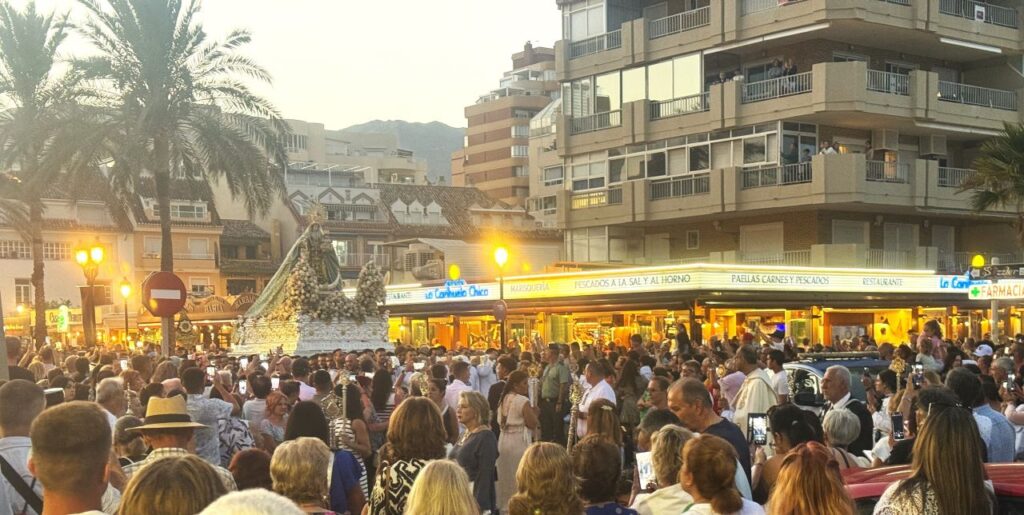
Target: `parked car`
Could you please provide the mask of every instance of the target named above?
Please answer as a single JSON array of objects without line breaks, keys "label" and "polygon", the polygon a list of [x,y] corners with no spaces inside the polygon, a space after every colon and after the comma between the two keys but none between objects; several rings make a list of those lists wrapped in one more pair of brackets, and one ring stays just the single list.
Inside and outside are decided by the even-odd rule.
[{"label": "parked car", "polygon": [[[895,466],[870,469],[844,469],[844,478],[847,490],[855,502],[858,514],[872,514],[876,503],[889,485],[908,476],[910,472],[910,465]],[[1024,514],[1024,463],[1008,463],[1004,464],[986,464],[985,469],[995,491],[997,502],[996,514]]]},{"label": "parked car", "polygon": [[851,396],[862,401],[866,401],[866,393],[860,377],[866,372],[874,376],[889,367],[889,362],[878,358],[877,352],[846,352],[844,353],[809,353],[798,355],[799,359],[784,364],[783,368],[787,371],[790,388],[790,396],[794,403],[803,408],[817,412],[826,404],[821,392],[821,381],[827,368],[839,364],[850,370],[852,379]]}]

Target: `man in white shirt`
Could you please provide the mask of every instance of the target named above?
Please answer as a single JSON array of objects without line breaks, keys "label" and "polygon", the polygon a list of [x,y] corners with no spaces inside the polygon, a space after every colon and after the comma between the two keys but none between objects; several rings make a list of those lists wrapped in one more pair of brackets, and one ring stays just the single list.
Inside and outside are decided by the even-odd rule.
[{"label": "man in white shirt", "polygon": [[310,368],[307,358],[297,358],[292,363],[291,368],[293,377],[299,384],[299,401],[311,401],[316,394],[316,389],[308,384],[309,380]]},{"label": "man in white shirt", "polygon": [[778,404],[778,400],[775,391],[772,387],[767,373],[759,367],[757,350],[751,345],[744,345],[737,352],[735,357],[737,369],[746,376],[734,401],[734,412],[733,421],[749,440],[747,416],[751,413],[767,413],[768,409]]},{"label": "man in white shirt", "polygon": [[780,350],[774,349],[768,352],[767,366],[772,372],[770,380],[772,388],[777,396],[778,404],[783,404],[787,402],[789,397],[789,388],[787,371],[782,367],[785,360],[785,354]]},{"label": "man in white shirt", "polygon": [[591,403],[598,399],[604,399],[609,400],[612,404],[617,404],[615,391],[605,380],[607,374],[602,365],[598,362],[590,362],[587,366],[585,370],[584,376],[586,384],[590,386],[584,393],[578,408],[577,436],[581,438],[587,434],[587,413]]},{"label": "man in white shirt", "polygon": [[470,378],[470,366],[468,362],[461,361],[455,361],[451,368],[454,379],[451,384],[447,387],[445,395],[445,400],[450,410],[457,411],[459,398],[462,392],[474,390],[469,384]]},{"label": "man in white shirt", "polygon": [[127,409],[127,405],[124,391],[120,379],[114,378],[107,378],[99,382],[96,391],[96,403],[101,406],[112,432],[118,418],[124,415]]}]

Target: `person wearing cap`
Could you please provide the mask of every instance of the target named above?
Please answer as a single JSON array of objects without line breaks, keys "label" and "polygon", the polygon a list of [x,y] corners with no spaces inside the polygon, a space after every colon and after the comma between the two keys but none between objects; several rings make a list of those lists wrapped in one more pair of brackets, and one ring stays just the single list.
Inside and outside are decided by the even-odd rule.
[{"label": "person wearing cap", "polygon": [[[180,395],[167,398],[153,397],[149,399],[144,425],[130,429],[140,432],[146,445],[152,449],[146,459],[124,467],[124,473],[129,478],[138,471],[157,460],[164,458],[191,454],[186,449],[191,441],[196,430],[207,428],[207,426],[193,422],[189,414],[185,400]],[[226,469],[215,464],[211,464],[229,492],[237,490],[232,474]]]},{"label": "person wearing cap", "polygon": [[977,357],[984,357],[991,356],[994,354],[993,350],[991,346],[987,344],[981,344],[974,350],[973,355]]}]

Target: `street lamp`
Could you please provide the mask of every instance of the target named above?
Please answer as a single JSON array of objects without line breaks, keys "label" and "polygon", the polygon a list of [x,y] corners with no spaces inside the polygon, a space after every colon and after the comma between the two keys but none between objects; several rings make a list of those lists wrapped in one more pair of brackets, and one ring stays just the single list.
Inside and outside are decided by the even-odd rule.
[{"label": "street lamp", "polygon": [[125,330],[124,334],[125,342],[128,343],[129,331],[128,308],[128,300],[132,292],[131,284],[128,282],[127,278],[123,278],[120,287],[120,293],[124,301],[124,314]]},{"label": "street lamp", "polygon": [[506,322],[507,314],[507,309],[504,305],[504,294],[503,281],[504,269],[509,257],[509,251],[504,247],[498,246],[494,252],[494,260],[498,267],[499,273],[499,304],[502,308],[500,321],[500,337],[502,351],[507,348]]},{"label": "street lamp", "polygon": [[86,280],[86,287],[81,289],[83,305],[83,329],[86,347],[95,347],[96,338],[95,315],[95,299],[94,288],[100,265],[103,261],[105,256],[105,249],[97,243],[88,246],[80,247],[75,252],[76,262],[82,267]]}]

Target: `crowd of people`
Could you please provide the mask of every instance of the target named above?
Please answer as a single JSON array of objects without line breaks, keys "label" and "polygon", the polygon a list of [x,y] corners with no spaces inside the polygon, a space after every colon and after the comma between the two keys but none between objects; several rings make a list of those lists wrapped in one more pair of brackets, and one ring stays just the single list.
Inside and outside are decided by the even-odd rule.
[{"label": "crowd of people", "polygon": [[[368,513],[372,515],[557,514],[851,514],[857,511],[844,483],[844,470],[909,464],[907,477],[890,485],[873,510],[879,514],[992,513],[997,506],[983,463],[1013,462],[1024,455],[1024,343],[943,339],[939,325],[930,321],[910,345],[877,344],[866,337],[817,349],[795,344],[781,333],[750,332],[729,340],[689,338],[683,326],[669,345],[633,335],[628,346],[559,344],[504,351],[435,347],[342,351],[302,357],[281,354],[234,356],[221,349],[185,350],[164,358],[152,349],[96,348],[64,355],[48,345],[37,350],[13,337],[6,339],[10,378],[0,389],[0,515]],[[829,367],[819,383],[824,405],[817,410],[793,403],[802,388],[791,383],[783,364],[810,351],[874,351],[892,366],[857,378],[841,365]],[[864,398],[854,397],[854,381],[860,381]]]}]

